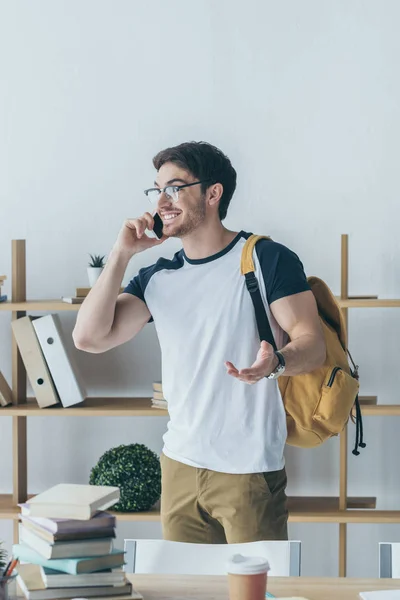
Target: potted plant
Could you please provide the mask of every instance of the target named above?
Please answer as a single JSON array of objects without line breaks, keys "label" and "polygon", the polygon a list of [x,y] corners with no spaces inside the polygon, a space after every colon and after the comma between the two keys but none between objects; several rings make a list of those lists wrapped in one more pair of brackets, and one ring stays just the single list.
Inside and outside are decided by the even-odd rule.
[{"label": "potted plant", "polygon": [[94,255],[90,254],[91,261],[89,263],[87,269],[90,287],[94,285],[99,277],[105,265],[104,260],[106,256]]}]

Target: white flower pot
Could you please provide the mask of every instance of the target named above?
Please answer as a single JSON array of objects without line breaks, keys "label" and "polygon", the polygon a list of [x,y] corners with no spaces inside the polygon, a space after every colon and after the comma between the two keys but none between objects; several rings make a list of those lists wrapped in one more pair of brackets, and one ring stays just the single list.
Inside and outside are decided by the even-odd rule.
[{"label": "white flower pot", "polygon": [[93,287],[100,275],[103,270],[103,267],[87,267],[87,270],[90,287]]}]

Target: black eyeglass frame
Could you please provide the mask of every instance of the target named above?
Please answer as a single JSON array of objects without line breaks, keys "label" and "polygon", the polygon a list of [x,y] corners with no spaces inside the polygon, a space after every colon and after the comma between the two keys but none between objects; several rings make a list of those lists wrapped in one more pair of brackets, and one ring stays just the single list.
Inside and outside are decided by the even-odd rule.
[{"label": "black eyeglass frame", "polygon": [[144,190],[144,194],[148,197],[148,193],[156,191],[160,193],[158,194],[165,193],[168,188],[173,188],[174,192],[179,192],[180,189],[197,185],[211,181],[210,179],[206,179],[208,180],[204,180],[193,182],[188,184],[176,185],[170,185],[166,186],[163,188],[151,188]]}]

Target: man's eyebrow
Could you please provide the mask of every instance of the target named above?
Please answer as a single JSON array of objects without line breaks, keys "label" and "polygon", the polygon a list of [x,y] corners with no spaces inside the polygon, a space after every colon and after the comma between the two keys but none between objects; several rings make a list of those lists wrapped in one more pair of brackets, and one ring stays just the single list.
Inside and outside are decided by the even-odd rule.
[{"label": "man's eyebrow", "polygon": [[[176,178],[169,180],[167,183],[167,185],[171,185],[175,182],[179,182],[183,184],[189,183],[186,180],[178,178]],[[159,188],[160,188],[159,184],[155,181],[154,180],[154,185]]]}]

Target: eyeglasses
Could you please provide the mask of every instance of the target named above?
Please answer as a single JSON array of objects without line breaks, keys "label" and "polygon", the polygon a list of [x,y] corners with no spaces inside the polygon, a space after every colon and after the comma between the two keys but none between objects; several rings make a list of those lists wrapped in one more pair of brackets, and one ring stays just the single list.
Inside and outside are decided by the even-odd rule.
[{"label": "eyeglasses", "polygon": [[145,194],[151,203],[154,204],[158,202],[161,193],[165,194],[168,200],[170,200],[173,202],[177,202],[179,198],[179,190],[184,188],[193,186],[208,182],[209,180],[203,180],[187,184],[167,186],[163,188],[152,188],[144,190]]}]

